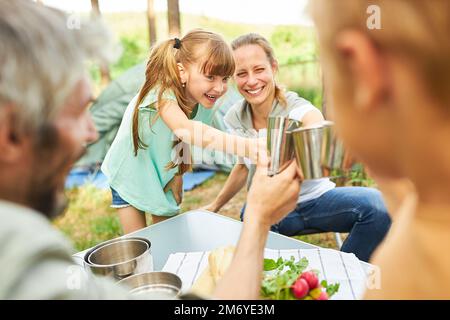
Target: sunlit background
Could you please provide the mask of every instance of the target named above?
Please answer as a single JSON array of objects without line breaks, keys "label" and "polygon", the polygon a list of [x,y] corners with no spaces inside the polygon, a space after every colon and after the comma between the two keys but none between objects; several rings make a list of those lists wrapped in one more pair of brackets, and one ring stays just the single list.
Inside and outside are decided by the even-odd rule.
[{"label": "sunlit background", "polygon": [[[179,0],[180,12],[197,15],[218,18],[222,20],[233,22],[277,25],[284,24],[311,25],[311,21],[308,17],[305,11],[307,0],[277,0],[277,1],[265,0]],[[147,0],[132,0],[128,1],[118,0],[99,0],[102,12],[128,12],[145,11],[147,7]],[[85,12],[91,10],[91,4],[90,0],[43,0],[42,2],[47,5],[56,7],[69,12]],[[155,11],[160,12],[167,11],[167,0],[154,0],[154,5]]]}]

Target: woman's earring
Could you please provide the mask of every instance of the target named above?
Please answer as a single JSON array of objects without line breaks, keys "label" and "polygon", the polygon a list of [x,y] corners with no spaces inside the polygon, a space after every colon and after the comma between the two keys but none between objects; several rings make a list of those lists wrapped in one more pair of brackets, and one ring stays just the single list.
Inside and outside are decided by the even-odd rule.
[{"label": "woman's earring", "polygon": [[185,88],[186,87],[186,83],[182,83],[182,87]]}]

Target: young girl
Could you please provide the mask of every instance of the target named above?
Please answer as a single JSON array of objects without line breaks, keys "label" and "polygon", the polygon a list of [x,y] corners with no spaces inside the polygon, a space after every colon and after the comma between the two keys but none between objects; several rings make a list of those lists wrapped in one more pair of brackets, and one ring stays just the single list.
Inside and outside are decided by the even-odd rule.
[{"label": "young girl", "polygon": [[[272,227],[272,230],[288,236],[296,235],[308,229],[312,230],[350,233],[341,249],[355,254],[359,259],[367,261],[374,250],[383,239],[390,226],[390,220],[379,192],[375,189],[358,187],[347,187],[337,188],[328,178],[303,181],[297,207],[284,219]],[[239,37],[232,42],[232,47],[236,65],[235,79],[239,92],[245,98],[230,108],[224,119],[230,130],[243,136],[251,136],[257,130],[259,135],[265,134],[268,116],[286,116],[302,122],[305,127],[323,121],[322,113],[310,103],[293,92],[285,92],[275,83],[275,76],[278,66],[272,49],[268,41],[260,35],[251,33]],[[256,166],[238,162],[233,169],[224,187],[215,200],[206,209],[216,212],[224,205],[245,185],[246,181],[251,182]]]},{"label": "young girl", "polygon": [[182,39],[174,38],[161,43],[152,50],[147,64],[145,81],[137,96],[132,100],[126,110],[118,133],[103,162],[102,169],[109,181],[112,192],[112,207],[117,208],[124,233],[128,233],[146,226],[145,211],[152,214],[153,224],[177,214],[182,197],[182,174],[190,168],[190,151],[188,145],[192,144],[251,158],[256,161],[257,140],[229,135],[200,122],[221,96],[226,92],[228,79],[234,72],[235,65],[230,48],[218,34],[197,29],[189,32]]}]

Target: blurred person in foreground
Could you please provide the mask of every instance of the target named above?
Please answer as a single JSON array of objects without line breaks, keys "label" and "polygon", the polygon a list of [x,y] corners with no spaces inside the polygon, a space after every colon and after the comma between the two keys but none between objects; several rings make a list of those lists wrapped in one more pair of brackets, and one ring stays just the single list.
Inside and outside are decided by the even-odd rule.
[{"label": "blurred person in foreground", "polygon": [[[63,235],[54,229],[49,220],[62,213],[66,205],[64,194],[65,177],[73,164],[84,152],[87,144],[96,140],[98,135],[87,110],[92,98],[83,63],[88,58],[106,59],[110,48],[104,40],[108,38],[104,28],[95,23],[74,29],[67,28],[67,16],[61,12],[26,0],[9,1],[0,0],[0,118],[0,220],[0,262],[2,269],[0,276],[0,299],[122,299],[129,298],[127,290],[118,286],[110,279],[85,277],[81,271],[77,272],[71,255],[74,251]],[[267,157],[261,152],[260,167],[257,173],[254,190],[250,191],[246,219],[233,262],[233,268],[226,276],[226,281],[216,291],[214,298],[248,298],[257,297],[260,282],[254,281],[262,269],[264,245],[270,226],[294,208],[300,185],[295,163],[275,178],[268,178],[264,171],[267,166]],[[265,190],[269,180],[274,190]],[[260,202],[261,194],[268,202]]]},{"label": "blurred person in foreground", "polygon": [[[450,2],[438,0],[421,1],[385,0],[372,1],[360,0],[316,0],[309,2],[318,31],[323,68],[334,120],[339,134],[349,149],[370,168],[371,173],[381,182],[398,194],[386,193],[391,207],[397,207],[392,228],[385,241],[376,251],[371,261],[380,267],[380,287],[366,292],[367,299],[450,299],[450,293],[450,204],[450,44],[448,37],[450,30]],[[412,187],[402,189],[391,187],[404,179],[411,181]],[[374,27],[374,19],[380,19]]]}]

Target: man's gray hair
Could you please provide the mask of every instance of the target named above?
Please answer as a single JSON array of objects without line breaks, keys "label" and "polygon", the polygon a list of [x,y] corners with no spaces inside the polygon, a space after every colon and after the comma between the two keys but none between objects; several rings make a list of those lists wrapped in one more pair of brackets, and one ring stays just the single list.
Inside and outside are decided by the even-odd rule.
[{"label": "man's gray hair", "polygon": [[70,17],[58,10],[47,7],[28,0],[0,0],[0,112],[6,105],[13,105],[17,110],[17,129],[37,129],[53,118],[85,73],[85,63],[89,58],[104,61],[111,61],[111,37],[109,32],[99,20],[81,21],[74,25],[70,25]]}]

